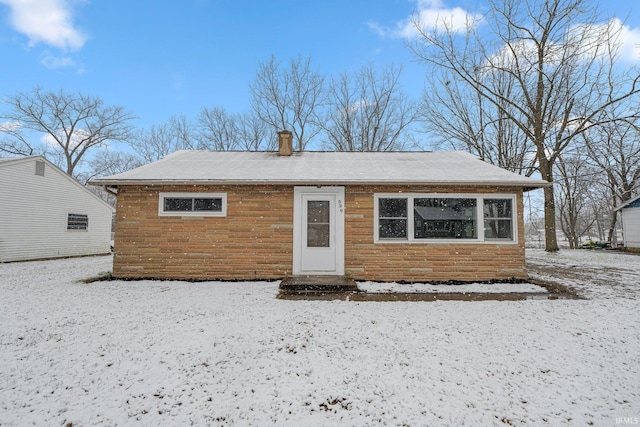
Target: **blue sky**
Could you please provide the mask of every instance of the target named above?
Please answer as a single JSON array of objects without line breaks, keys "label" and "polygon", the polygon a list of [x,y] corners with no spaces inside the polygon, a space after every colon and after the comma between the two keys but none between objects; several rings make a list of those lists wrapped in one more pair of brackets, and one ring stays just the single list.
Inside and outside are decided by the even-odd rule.
[{"label": "blue sky", "polygon": [[[49,90],[63,89],[102,97],[109,105],[121,105],[139,117],[134,125],[144,127],[164,122],[172,115],[183,114],[193,119],[202,107],[222,106],[231,112],[248,111],[250,98],[248,85],[253,79],[259,63],[268,60],[272,54],[284,62],[299,55],[311,57],[314,64],[328,76],[357,69],[369,63],[405,65],[404,89],[417,96],[421,90],[424,71],[405,46],[407,21],[413,12],[421,12],[425,18],[443,13],[482,12],[487,7],[485,1],[425,0],[324,0],[318,1],[270,0],[252,1],[230,0],[0,0],[0,96],[29,90],[38,84]],[[615,0],[599,5],[605,14],[628,18],[623,35],[629,48],[627,62],[640,65],[640,3],[636,0]]]}]

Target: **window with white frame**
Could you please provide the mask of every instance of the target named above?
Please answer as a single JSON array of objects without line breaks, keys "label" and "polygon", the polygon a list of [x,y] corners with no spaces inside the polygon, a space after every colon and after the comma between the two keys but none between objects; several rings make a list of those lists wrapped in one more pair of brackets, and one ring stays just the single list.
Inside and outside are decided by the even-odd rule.
[{"label": "window with white frame", "polygon": [[378,208],[379,238],[384,239],[407,239],[407,198],[401,198],[387,197],[378,199]]},{"label": "window with white frame", "polygon": [[485,240],[498,240],[502,239],[513,240],[513,201],[510,199],[490,198],[492,199],[484,198],[484,232]]},{"label": "window with white frame", "polygon": [[374,199],[375,209],[375,242],[436,242],[457,241],[480,242],[488,241],[514,243],[516,234],[515,227],[515,194],[500,195],[418,194],[399,194],[376,194]]},{"label": "window with white frame", "polygon": [[159,202],[159,216],[226,216],[226,193],[176,193],[168,192],[166,193],[160,193]]}]

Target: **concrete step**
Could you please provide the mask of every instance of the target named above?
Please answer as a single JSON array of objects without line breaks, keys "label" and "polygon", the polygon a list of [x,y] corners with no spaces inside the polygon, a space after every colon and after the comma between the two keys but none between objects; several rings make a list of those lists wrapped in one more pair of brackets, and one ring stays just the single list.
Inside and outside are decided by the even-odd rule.
[{"label": "concrete step", "polygon": [[291,292],[319,292],[323,293],[332,292],[350,292],[357,291],[357,284],[353,279],[343,276],[320,276],[307,275],[303,276],[289,276],[284,278],[281,282],[279,286],[281,290]]}]

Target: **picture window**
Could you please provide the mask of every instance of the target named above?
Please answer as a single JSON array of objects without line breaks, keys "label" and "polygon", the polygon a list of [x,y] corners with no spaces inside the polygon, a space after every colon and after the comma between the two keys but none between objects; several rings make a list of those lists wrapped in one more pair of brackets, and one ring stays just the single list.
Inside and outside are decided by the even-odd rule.
[{"label": "picture window", "polygon": [[376,194],[375,199],[375,242],[408,242],[412,243],[460,241],[475,242],[496,241],[515,242],[515,195],[492,195],[488,197],[481,195],[465,195],[453,194],[449,195],[409,194]]}]

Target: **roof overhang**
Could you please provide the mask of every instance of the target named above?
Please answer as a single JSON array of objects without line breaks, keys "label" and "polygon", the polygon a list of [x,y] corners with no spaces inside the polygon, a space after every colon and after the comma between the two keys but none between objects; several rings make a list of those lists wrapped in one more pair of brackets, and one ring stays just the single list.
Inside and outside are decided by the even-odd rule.
[{"label": "roof overhang", "polygon": [[538,185],[532,185],[528,183],[503,181],[499,182],[491,181],[403,181],[391,180],[387,181],[383,180],[371,181],[319,180],[310,181],[302,180],[103,180],[97,179],[89,182],[89,184],[111,187],[128,186],[160,186],[195,185],[220,186],[224,185],[239,186],[264,185],[289,186],[324,186],[347,185],[362,185],[367,186],[382,185],[405,186],[409,185],[440,186],[452,186],[497,187],[512,187],[523,188],[524,192],[553,185],[552,183],[545,182],[535,183]]},{"label": "roof overhang", "polygon": [[618,211],[626,207],[639,200],[640,199],[640,195],[636,197],[631,199],[627,201],[623,204],[619,206],[614,208],[614,211]]}]

